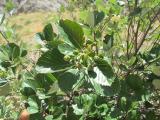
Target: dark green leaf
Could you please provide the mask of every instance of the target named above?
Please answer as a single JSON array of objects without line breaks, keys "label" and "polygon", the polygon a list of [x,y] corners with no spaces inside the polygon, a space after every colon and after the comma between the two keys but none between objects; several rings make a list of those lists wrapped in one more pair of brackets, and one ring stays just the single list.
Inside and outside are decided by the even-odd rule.
[{"label": "dark green leaf", "polygon": [[58,77],[58,82],[59,86],[62,91],[67,92],[71,91],[73,89],[73,85],[77,82],[78,79],[79,81],[79,75],[77,70],[73,69],[69,70],[63,73],[59,76]]},{"label": "dark green leaf", "polygon": [[49,90],[51,85],[56,81],[58,80],[52,75],[54,74],[49,73],[47,74],[37,74],[35,80],[36,78],[36,82],[39,84],[39,88],[43,88],[47,90]]},{"label": "dark green leaf", "polygon": [[98,59],[95,59],[96,64],[99,69],[107,78],[111,78],[114,77],[114,73],[112,68],[110,64],[105,60],[100,58],[96,58]]},{"label": "dark green leaf", "polygon": [[[43,31],[45,38],[46,41],[52,41],[56,35],[53,31],[52,25],[51,24],[47,24],[49,25],[46,25]],[[39,34],[42,39],[43,39],[43,36],[40,34]]]},{"label": "dark green leaf", "polygon": [[27,54],[27,50],[22,50],[21,55],[21,57],[25,57]]},{"label": "dark green leaf", "polygon": [[35,95],[36,93],[36,88],[38,88],[38,83],[34,80],[25,80],[22,84],[22,86],[21,93],[25,96]]},{"label": "dark green leaf", "polygon": [[109,49],[113,47],[113,43],[114,39],[113,34],[109,35],[108,33],[104,38],[105,38],[103,42],[107,45],[103,47],[107,47],[107,49]]},{"label": "dark green leaf", "polygon": [[134,74],[130,74],[126,79],[126,83],[130,86],[130,88],[137,91],[142,89],[143,87],[143,82],[141,78],[140,77],[140,76]]},{"label": "dark green leaf", "polygon": [[39,32],[40,33],[36,33],[36,38],[38,39],[35,39],[39,41],[40,40],[45,40],[45,35],[44,37],[43,33]]},{"label": "dark green leaf", "polygon": [[15,45],[17,44],[11,43],[9,45],[11,54],[12,54],[11,58],[14,59],[20,56],[20,50],[19,46]]},{"label": "dark green leaf", "polygon": [[160,44],[157,44],[151,49],[150,54],[158,56],[160,55]]}]

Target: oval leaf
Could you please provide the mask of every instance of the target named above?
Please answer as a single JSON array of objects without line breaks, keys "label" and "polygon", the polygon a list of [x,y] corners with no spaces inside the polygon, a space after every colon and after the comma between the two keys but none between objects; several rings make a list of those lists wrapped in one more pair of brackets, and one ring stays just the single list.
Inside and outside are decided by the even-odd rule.
[{"label": "oval leaf", "polygon": [[[56,35],[53,31],[52,25],[50,23],[46,25],[43,31],[45,38],[46,41],[50,41],[53,40]],[[40,34],[38,34],[42,36],[39,37],[43,38],[43,36]]]},{"label": "oval leaf", "polygon": [[[64,61],[64,55],[60,53],[58,49],[54,48],[56,49],[51,50],[53,51],[48,51],[42,55],[39,59],[37,63],[38,66],[46,68],[50,68],[54,71],[53,72],[57,70],[61,70],[65,68],[70,66],[70,64],[68,62]],[[42,74],[42,71],[41,72]]]},{"label": "oval leaf", "polygon": [[74,46],[78,48],[82,48],[85,41],[84,40],[84,34],[83,30],[79,24],[75,22],[68,20],[60,20],[60,25],[63,29],[66,34],[67,34],[69,39]]}]

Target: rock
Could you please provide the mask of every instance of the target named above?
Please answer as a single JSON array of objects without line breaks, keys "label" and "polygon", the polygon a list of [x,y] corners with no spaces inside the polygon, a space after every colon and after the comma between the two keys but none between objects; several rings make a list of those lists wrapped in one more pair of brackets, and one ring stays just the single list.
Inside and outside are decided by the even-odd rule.
[{"label": "rock", "polygon": [[[67,4],[67,0],[13,0],[14,3],[16,7],[14,10],[14,12],[19,13],[24,12],[28,12],[43,11],[56,11],[60,9],[61,5],[62,5],[66,6]],[[5,6],[6,2],[6,0],[0,0],[0,11],[2,12]]]},{"label": "rock", "polygon": [[55,11],[59,10],[62,4],[65,5],[66,5],[66,1],[64,0],[24,0],[21,2],[20,3],[18,7],[18,11],[21,12],[28,12],[41,11],[45,11],[43,10],[48,11]]}]

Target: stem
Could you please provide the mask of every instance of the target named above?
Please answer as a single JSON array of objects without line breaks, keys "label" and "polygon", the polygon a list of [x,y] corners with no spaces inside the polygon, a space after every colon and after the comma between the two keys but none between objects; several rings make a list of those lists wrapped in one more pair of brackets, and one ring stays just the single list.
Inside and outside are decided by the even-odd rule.
[{"label": "stem", "polygon": [[96,42],[96,46],[95,44],[96,49],[96,53],[98,56],[98,47],[96,39],[96,35],[95,31],[93,32],[94,42]]}]

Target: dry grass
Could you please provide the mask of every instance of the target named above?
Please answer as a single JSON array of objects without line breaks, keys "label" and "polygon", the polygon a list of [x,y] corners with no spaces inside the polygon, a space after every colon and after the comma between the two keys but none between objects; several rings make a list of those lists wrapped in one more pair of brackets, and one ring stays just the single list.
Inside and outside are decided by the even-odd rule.
[{"label": "dry grass", "polygon": [[20,40],[27,42],[34,43],[34,36],[37,32],[41,32],[43,29],[43,28],[52,15],[52,13],[48,13],[38,12],[36,13],[27,13],[29,14],[21,13],[21,14],[10,17],[9,20],[10,25],[15,27],[16,32]]},{"label": "dry grass", "polygon": [[[63,19],[71,19],[71,20],[79,18],[79,14],[78,10],[74,10],[73,12],[67,11],[61,13],[57,12],[56,13],[52,12],[42,12],[24,13],[19,13],[21,14],[11,16],[8,20],[9,26],[11,26],[15,28],[15,30],[18,40],[22,40],[22,41],[27,43],[29,44],[33,44],[35,43],[34,36],[37,32],[41,32],[46,24],[50,22],[53,23],[58,19],[60,18]],[[0,36],[0,43],[2,43],[4,41],[1,35]]]}]

